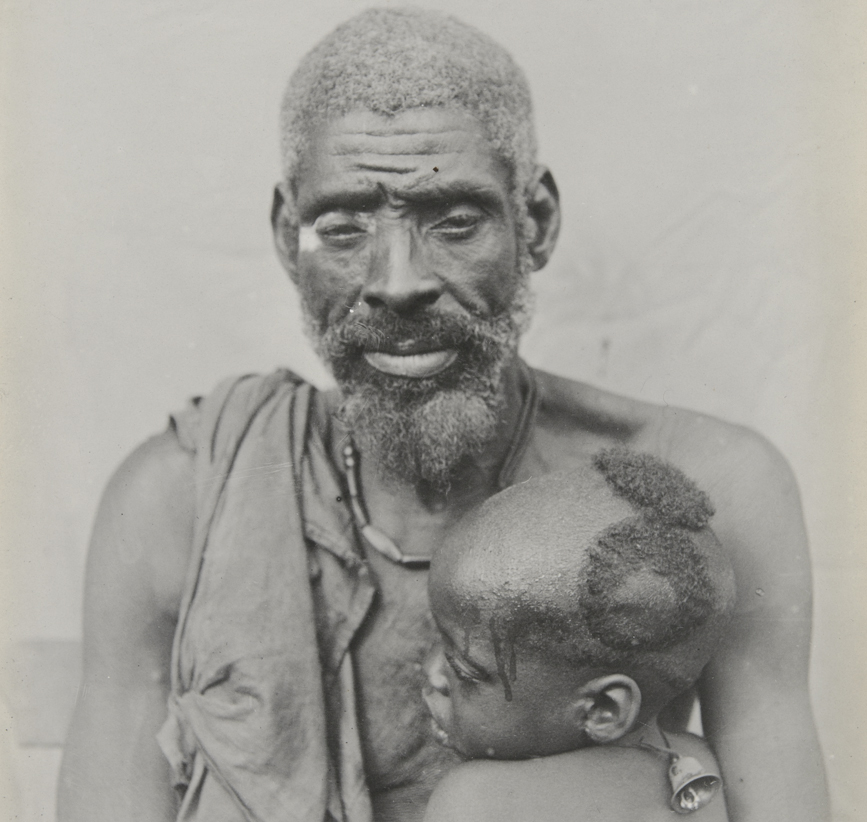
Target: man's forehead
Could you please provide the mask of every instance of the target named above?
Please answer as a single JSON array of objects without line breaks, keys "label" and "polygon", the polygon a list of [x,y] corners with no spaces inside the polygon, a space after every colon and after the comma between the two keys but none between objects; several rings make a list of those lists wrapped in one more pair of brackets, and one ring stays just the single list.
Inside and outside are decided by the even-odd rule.
[{"label": "man's forehead", "polygon": [[317,196],[348,186],[356,190],[374,189],[386,183],[409,192],[421,188],[440,189],[455,184],[473,187],[498,189],[508,187],[509,172],[491,145],[479,120],[460,109],[413,109],[390,117],[363,110],[334,118],[316,128],[302,155],[298,177],[299,200],[315,191]]},{"label": "man's forehead", "polygon": [[395,145],[409,145],[431,151],[436,151],[446,142],[454,140],[460,145],[470,147],[480,142],[489,147],[482,123],[468,111],[455,107],[424,107],[403,111],[390,116],[362,109],[340,116],[329,118],[317,128],[318,135],[340,142],[368,137],[371,144],[378,140],[387,140]]}]

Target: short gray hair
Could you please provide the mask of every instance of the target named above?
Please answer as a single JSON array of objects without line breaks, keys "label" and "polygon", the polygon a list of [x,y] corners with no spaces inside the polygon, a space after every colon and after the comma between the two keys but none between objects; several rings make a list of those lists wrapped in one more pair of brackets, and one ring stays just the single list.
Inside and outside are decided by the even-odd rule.
[{"label": "short gray hair", "polygon": [[536,146],[529,88],[524,74],[504,48],[476,29],[439,12],[410,8],[367,10],[339,26],[306,55],[288,82],[281,108],[281,136],[284,177],[292,182],[297,174],[299,159],[314,128],[328,119],[362,109],[386,116],[421,107],[461,108],[478,119],[492,147],[511,173],[513,190],[521,193],[529,181],[535,164]]}]

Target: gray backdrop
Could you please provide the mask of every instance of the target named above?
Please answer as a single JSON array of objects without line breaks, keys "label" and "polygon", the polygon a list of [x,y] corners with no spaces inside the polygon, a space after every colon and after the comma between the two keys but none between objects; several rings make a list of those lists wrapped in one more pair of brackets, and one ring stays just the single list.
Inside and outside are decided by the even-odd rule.
[{"label": "gray backdrop", "polygon": [[[454,12],[506,44],[526,70],[535,96],[541,159],[552,167],[561,189],[565,219],[559,248],[547,269],[536,275],[537,315],[522,352],[535,365],[643,399],[698,409],[759,429],[788,456],[800,480],[816,572],[813,699],[840,819],[854,819],[865,802],[860,776],[864,750],[864,660],[856,628],[858,592],[864,592],[863,518],[857,505],[864,420],[856,415],[858,294],[853,239],[858,214],[851,177],[863,167],[858,128],[863,128],[864,87],[852,70],[861,60],[857,3],[820,7],[805,0],[561,0],[444,0],[421,4]],[[273,253],[268,218],[271,188],[278,174],[277,109],[283,82],[301,54],[338,22],[367,5],[347,0],[185,0],[12,1],[4,3],[4,132],[8,149],[4,180],[3,380],[0,391],[4,430],[2,531],[6,561],[5,623],[12,640],[79,639],[83,569],[88,533],[102,485],[133,445],[164,426],[167,413],[226,375],[287,364],[320,383],[327,379],[302,337],[295,296]],[[23,818],[50,818],[58,751],[22,746],[10,743]]]}]

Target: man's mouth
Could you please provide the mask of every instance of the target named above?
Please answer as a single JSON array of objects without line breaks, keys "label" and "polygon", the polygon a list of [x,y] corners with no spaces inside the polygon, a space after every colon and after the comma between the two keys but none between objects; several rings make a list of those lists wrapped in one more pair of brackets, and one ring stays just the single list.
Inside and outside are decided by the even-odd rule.
[{"label": "man's mouth", "polygon": [[379,371],[391,375],[418,379],[432,376],[448,368],[456,360],[458,353],[456,349],[443,349],[420,353],[398,354],[388,353],[381,351],[371,351],[363,353],[364,358],[369,365]]}]

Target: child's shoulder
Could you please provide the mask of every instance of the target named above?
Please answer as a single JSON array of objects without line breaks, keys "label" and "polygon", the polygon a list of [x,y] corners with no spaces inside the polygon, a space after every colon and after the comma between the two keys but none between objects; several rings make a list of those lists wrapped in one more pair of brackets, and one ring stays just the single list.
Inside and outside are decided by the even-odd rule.
[{"label": "child's shoulder", "polygon": [[640,770],[645,752],[611,746],[605,749],[594,748],[534,759],[515,761],[474,760],[463,764],[448,773],[438,785],[430,800],[424,822],[506,822],[521,820],[544,822],[556,820],[616,820],[620,815],[608,813],[618,804],[616,797],[625,775],[628,781],[633,771]]},{"label": "child's shoulder", "polygon": [[428,804],[424,822],[497,822],[520,817],[520,807],[540,789],[540,780],[548,781],[555,757],[547,757],[540,759],[515,761],[493,760],[473,760],[460,765],[448,773],[438,784]]},{"label": "child's shoulder", "polygon": [[[642,749],[613,746],[599,746],[536,759],[516,761],[475,760],[458,766],[439,783],[430,800],[424,822],[576,822],[586,819],[595,822],[618,822],[640,818],[646,820],[675,820],[680,818],[669,806],[671,794],[667,772],[668,762],[661,755]],[[717,767],[707,742],[689,734],[669,735],[672,746],[683,756],[693,756],[712,769]],[[726,817],[722,796],[693,816],[696,822],[724,822]]]},{"label": "child's shoulder", "polygon": [[488,793],[493,793],[503,770],[508,771],[513,763],[483,760],[475,760],[461,764],[447,773],[437,785],[429,800],[423,822],[460,822],[465,819],[483,821],[489,816],[490,810],[487,800]]}]

